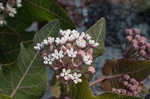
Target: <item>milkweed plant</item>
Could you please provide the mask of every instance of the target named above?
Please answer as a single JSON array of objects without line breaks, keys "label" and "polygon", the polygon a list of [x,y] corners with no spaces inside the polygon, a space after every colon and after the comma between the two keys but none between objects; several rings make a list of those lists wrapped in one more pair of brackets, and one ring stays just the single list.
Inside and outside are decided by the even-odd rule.
[{"label": "milkweed plant", "polygon": [[[60,30],[58,34],[59,34],[59,36],[55,38],[50,36],[46,38],[41,42],[37,43],[34,47],[34,49],[40,52],[40,57],[41,55],[44,64],[49,67],[55,72],[55,76],[58,82],[59,82],[65,86],[71,86],[75,84],[80,84],[84,81],[85,77],[87,79],[92,76],[86,76],[88,75],[93,75],[96,71],[94,65],[94,58],[93,54],[96,48],[102,46],[99,42],[95,41],[90,34],[83,32],[81,33],[76,30],[72,30],[68,29],[66,30]],[[110,80],[116,78],[117,78],[118,82],[119,85],[120,83],[122,87],[118,88],[116,88],[112,84],[111,90],[108,91],[119,95],[132,96],[138,97],[143,92],[143,88],[144,84],[143,80],[138,80],[130,74],[132,74],[132,71],[130,72],[122,73],[121,71],[120,74],[108,76],[102,76],[98,79],[92,82],[89,82],[89,86],[93,86],[97,84],[106,80]],[[134,29],[126,29],[125,34],[126,32],[126,46],[122,54],[123,55],[123,59],[138,61],[142,61],[141,58],[144,58],[145,60],[149,60],[149,52],[150,44],[147,42],[145,37],[140,35],[140,30],[136,28]],[[68,93],[66,90],[71,87],[67,87],[62,93],[66,92],[65,95]],[[67,99],[72,99],[68,97],[69,98],[64,98]]]}]

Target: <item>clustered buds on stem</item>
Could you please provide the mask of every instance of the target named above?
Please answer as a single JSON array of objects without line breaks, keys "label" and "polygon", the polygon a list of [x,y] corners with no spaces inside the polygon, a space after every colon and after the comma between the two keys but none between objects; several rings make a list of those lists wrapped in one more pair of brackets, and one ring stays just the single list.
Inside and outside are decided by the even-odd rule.
[{"label": "clustered buds on stem", "polygon": [[126,74],[125,74],[121,80],[121,82],[125,87],[127,89],[120,89],[112,88],[112,92],[119,94],[121,94],[129,96],[136,96],[141,92],[142,88],[141,86],[143,85],[143,81],[139,82],[135,79],[134,78],[130,78],[130,76]]},{"label": "clustered buds on stem", "polygon": [[0,26],[7,24],[6,20],[4,19],[9,16],[12,17],[14,17],[17,12],[16,9],[17,8],[21,7],[22,6],[21,2],[22,4],[22,0],[0,0]]},{"label": "clustered buds on stem", "polygon": [[135,29],[131,30],[133,29],[127,29],[126,32],[127,36],[126,37],[126,48],[124,54],[125,57],[130,58],[128,57],[132,58],[136,58],[143,57],[146,59],[150,60],[150,44],[145,37],[140,35],[140,30],[136,28]]},{"label": "clustered buds on stem", "polygon": [[100,44],[93,40],[92,40],[90,35],[83,32],[81,34],[77,31],[76,30],[72,30],[72,31],[68,29],[69,30],[60,30],[59,35],[60,33],[60,37],[55,38],[53,37],[48,37],[48,38],[43,40],[41,43],[37,43],[37,45],[33,47],[40,52],[42,57],[43,57],[44,63],[45,65],[50,66],[55,72],[56,70],[56,76],[59,80],[67,83],[72,82],[76,84],[82,82],[81,75],[87,72],[83,71],[87,68],[88,72],[92,75],[95,71],[95,69],[92,64],[93,62],[93,48],[97,47]]}]

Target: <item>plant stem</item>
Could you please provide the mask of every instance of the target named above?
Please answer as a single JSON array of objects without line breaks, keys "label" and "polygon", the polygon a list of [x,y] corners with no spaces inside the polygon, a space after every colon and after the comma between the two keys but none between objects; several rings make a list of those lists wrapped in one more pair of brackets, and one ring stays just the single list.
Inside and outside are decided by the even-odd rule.
[{"label": "plant stem", "polygon": [[39,53],[38,51],[34,56],[32,61],[30,63],[27,69],[21,78],[15,89],[13,91],[10,96],[10,97],[14,98],[13,97],[16,93],[20,87],[24,79],[28,73],[34,61]]},{"label": "plant stem", "polygon": [[92,86],[96,84],[105,80],[115,78],[120,77],[124,74],[116,74],[118,75],[108,76],[102,76],[100,77],[96,80],[90,83],[89,82],[89,86]]}]

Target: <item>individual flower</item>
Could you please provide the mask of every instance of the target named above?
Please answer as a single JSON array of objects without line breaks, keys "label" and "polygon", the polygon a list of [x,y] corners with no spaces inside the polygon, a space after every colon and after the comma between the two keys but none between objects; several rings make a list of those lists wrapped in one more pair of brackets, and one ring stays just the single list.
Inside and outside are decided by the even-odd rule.
[{"label": "individual flower", "polygon": [[89,66],[91,67],[88,67],[88,71],[93,74],[95,73],[95,68],[93,66]]},{"label": "individual flower", "polygon": [[77,54],[77,51],[74,51],[72,47],[71,49],[68,49],[67,52],[68,57],[70,57],[75,58]]},{"label": "individual flower", "polygon": [[76,45],[80,48],[85,48],[86,46],[86,41],[85,40],[81,38],[82,39],[77,39],[76,41]]}]

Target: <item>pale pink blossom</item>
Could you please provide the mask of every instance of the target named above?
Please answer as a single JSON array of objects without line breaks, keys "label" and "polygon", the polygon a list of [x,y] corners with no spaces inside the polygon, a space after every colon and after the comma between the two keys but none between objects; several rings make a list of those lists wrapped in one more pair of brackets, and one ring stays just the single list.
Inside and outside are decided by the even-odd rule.
[{"label": "pale pink blossom", "polygon": [[91,65],[88,69],[89,72],[93,74],[95,73],[95,68],[92,66]]}]

